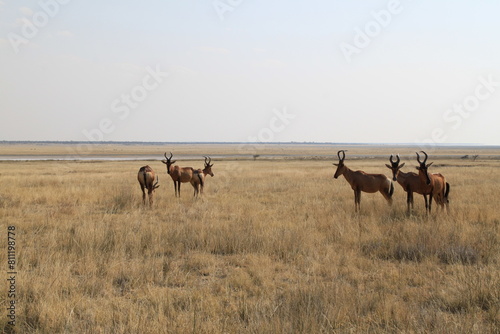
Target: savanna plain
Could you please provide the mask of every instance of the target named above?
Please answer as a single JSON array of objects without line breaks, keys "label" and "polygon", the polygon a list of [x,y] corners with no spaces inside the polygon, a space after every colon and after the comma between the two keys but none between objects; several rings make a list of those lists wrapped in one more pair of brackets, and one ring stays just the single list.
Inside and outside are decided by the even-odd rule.
[{"label": "savanna plain", "polygon": [[[194,200],[192,187],[184,182],[181,187],[181,198],[175,198],[173,184],[161,160],[165,151],[181,154],[200,154],[200,160],[176,161],[179,166],[203,167],[203,155],[234,152],[237,148],[193,145],[149,147],[150,151],[159,155],[157,161],[0,161],[0,224],[3,235],[0,245],[1,280],[0,289],[0,331],[20,333],[500,333],[500,160],[490,157],[500,155],[500,150],[479,151],[476,159],[461,159],[467,152],[445,149],[429,154],[429,161],[435,161],[428,171],[442,173],[451,185],[449,214],[439,211],[434,203],[431,215],[426,215],[422,196],[415,194],[415,207],[411,215],[406,212],[406,195],[396,181],[392,207],[378,194],[362,194],[360,213],[354,213],[354,194],[344,177],[333,180],[338,146],[324,147],[302,146],[267,148],[280,156],[255,155],[253,159],[212,159],[214,177],[207,177],[203,196]],[[415,148],[353,147],[348,150],[345,164],[354,170],[391,175],[386,166],[390,153],[400,153],[405,172],[415,169]],[[16,233],[16,322],[14,327],[8,325],[7,238],[8,226],[14,226]],[[160,186],[155,192],[153,206],[144,205],[136,173],[143,165],[149,165],[158,173]],[[139,151],[138,147],[117,146],[113,152]],[[375,154],[374,158],[353,158],[358,154]],[[43,147],[35,146],[34,150],[46,154]],[[51,146],[49,154],[58,151]]]}]

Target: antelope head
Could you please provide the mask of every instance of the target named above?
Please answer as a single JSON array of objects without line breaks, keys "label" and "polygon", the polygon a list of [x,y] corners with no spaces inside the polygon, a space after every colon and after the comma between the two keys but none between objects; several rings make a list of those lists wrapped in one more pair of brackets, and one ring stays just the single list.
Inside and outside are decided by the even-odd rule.
[{"label": "antelope head", "polygon": [[396,181],[397,181],[397,176],[398,172],[405,164],[406,163],[402,163],[401,165],[399,165],[400,161],[399,153],[398,155],[396,155],[397,160],[395,161],[393,161],[393,156],[391,153],[390,159],[389,159],[391,164],[386,164],[387,167],[392,170],[393,174],[393,180]]},{"label": "antelope head", "polygon": [[213,164],[211,164],[211,158],[206,156],[205,157],[205,162],[204,171],[203,169],[204,174],[207,174],[211,176],[212,178],[214,175],[214,174],[211,169],[211,166],[212,168]]},{"label": "antelope head", "polygon": [[164,155],[166,159],[167,160],[162,160],[162,161],[165,165],[166,163],[167,173],[170,174],[170,167],[176,162],[175,160],[173,161],[171,160],[173,156],[173,155],[170,151],[170,157],[167,157],[167,153],[165,151]]},{"label": "antelope head", "polygon": [[418,152],[416,152],[417,157],[417,161],[419,164],[419,166],[415,168],[420,171],[419,172],[424,174],[425,176],[425,181],[428,186],[429,184],[430,186],[431,182],[428,172],[428,167],[432,165],[433,162],[426,164],[428,157],[427,153],[423,151],[420,152],[425,155],[424,162],[420,161],[420,157]]},{"label": "antelope head", "polygon": [[[347,150],[339,150],[337,154],[339,159],[339,163],[337,164],[334,163],[333,165],[337,166],[337,169],[334,175],[335,180],[336,179],[345,172],[346,168],[344,164],[345,156],[345,151]],[[342,156],[341,158],[341,154],[342,152]]]}]

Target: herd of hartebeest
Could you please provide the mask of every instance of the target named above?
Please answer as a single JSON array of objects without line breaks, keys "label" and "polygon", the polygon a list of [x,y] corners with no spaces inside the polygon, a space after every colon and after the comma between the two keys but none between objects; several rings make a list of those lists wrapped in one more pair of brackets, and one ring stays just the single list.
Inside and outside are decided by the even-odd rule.
[{"label": "herd of hartebeest", "polygon": [[[413,192],[423,195],[427,212],[431,211],[432,198],[439,205],[447,210],[449,202],[448,197],[450,186],[441,173],[429,173],[428,168],[433,162],[427,164],[428,154],[421,150],[425,157],[421,162],[420,155],[416,152],[418,165],[417,169],[419,174],[411,172],[405,173],[400,170],[406,163],[400,163],[400,158],[397,154],[395,162],[392,154],[389,159],[390,163],[385,165],[392,171],[392,180],[384,174],[369,174],[362,171],[353,171],[344,164],[345,156],[345,150],[337,151],[339,162],[333,165],[338,166],[333,178],[337,179],[342,174],[354,190],[355,212],[360,209],[361,192],[373,193],[380,192],[391,205],[394,189],[393,180],[398,182],[407,194],[407,211],[413,210]],[[161,161],[166,165],[167,171],[174,183],[175,196],[180,198],[180,189],[181,183],[190,182],[194,189],[194,196],[197,197],[199,193],[203,194],[206,175],[214,176],[210,157],[205,157],[204,169],[195,169],[191,167],[181,167],[174,165],[176,161],[172,159],[173,155],[170,151],[170,157],[165,153],[165,160]],[[143,195],[143,201],[145,205],[146,199],[145,189],[147,189],[150,206],[152,205],[154,190],[159,187],[158,178],[151,166],[142,166],[137,174]]]},{"label": "herd of hartebeest", "polygon": [[[176,197],[180,197],[180,189],[181,183],[190,182],[194,189],[194,196],[197,197],[199,192],[203,193],[204,184],[206,175],[214,176],[214,175],[211,169],[213,165],[210,157],[205,157],[205,162],[204,169],[195,169],[191,167],[180,167],[173,164],[177,161],[172,160],[173,155],[170,151],[170,156],[169,158],[165,151],[165,160],[161,160],[166,166],[167,172],[171,177],[174,183],[175,195]],[[138,180],[140,184],[143,195],[143,204],[146,200],[145,188],[148,190],[148,195],[150,206],[153,202],[153,198],[154,190],[159,187],[158,182],[158,177],[150,166],[147,165],[140,168],[138,175]],[[155,180],[155,175],[156,177],[156,183]]]}]

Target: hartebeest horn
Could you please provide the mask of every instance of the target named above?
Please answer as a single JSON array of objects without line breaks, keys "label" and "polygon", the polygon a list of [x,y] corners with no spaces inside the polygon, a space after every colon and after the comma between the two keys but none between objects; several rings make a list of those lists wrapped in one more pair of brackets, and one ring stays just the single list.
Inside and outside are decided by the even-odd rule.
[{"label": "hartebeest horn", "polygon": [[400,158],[398,153],[396,156],[397,159],[395,163],[393,160],[393,156],[391,153],[390,160],[391,164],[395,164],[398,165],[400,161]]},{"label": "hartebeest horn", "polygon": [[[205,167],[210,167],[214,165],[212,164],[211,163],[211,157],[209,156],[204,156],[205,158]],[[208,158],[208,162],[207,160]]]},{"label": "hartebeest horn", "polygon": [[397,179],[396,175],[400,168],[401,169],[405,164],[406,163],[402,163],[400,166],[400,157],[398,153],[396,156],[396,161],[393,160],[394,155],[392,154],[391,154],[389,159],[391,164],[386,164],[386,165],[389,169],[393,170],[393,180],[396,181]]},{"label": "hartebeest horn", "polygon": [[[344,161],[345,157],[345,151],[347,150],[339,150],[337,154],[339,159],[339,161]],[[340,153],[344,154],[343,155],[343,157],[340,156]]]},{"label": "hartebeest horn", "polygon": [[421,151],[425,156],[423,163],[425,164],[428,158],[428,156],[426,152],[425,151]]},{"label": "hartebeest horn", "polygon": [[[417,156],[417,160],[420,165],[424,165],[425,167],[426,163],[426,162],[428,158],[428,157],[427,153],[423,151],[419,151],[425,155],[424,161],[422,162],[420,161],[420,157],[418,153],[419,152],[416,152]],[[428,167],[433,163],[431,163],[426,166],[427,167]]]}]

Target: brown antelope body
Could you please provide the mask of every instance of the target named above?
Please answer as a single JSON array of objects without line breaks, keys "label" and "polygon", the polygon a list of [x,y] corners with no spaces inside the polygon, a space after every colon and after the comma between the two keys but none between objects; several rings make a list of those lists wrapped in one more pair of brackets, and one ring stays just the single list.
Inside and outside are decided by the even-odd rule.
[{"label": "brown antelope body", "polygon": [[140,168],[137,177],[140,184],[143,195],[143,204],[147,203],[146,202],[146,196],[145,189],[149,190],[148,191],[149,204],[152,205],[153,203],[153,194],[155,189],[159,187],[158,182],[158,176],[156,176],[156,184],[155,181],[155,172],[151,167],[147,165]]},{"label": "brown antelope body", "polygon": [[213,178],[214,174],[211,169],[213,165],[212,163],[211,165],[211,158],[209,157],[205,157],[205,162],[204,169],[198,169],[194,171],[194,175],[192,179],[191,178],[191,183],[194,189],[194,196],[197,197],[200,191],[202,195],[206,176],[209,175]]},{"label": "brown antelope body", "polygon": [[[354,171],[350,169],[344,164],[345,154],[345,150],[340,150],[337,154],[339,159],[339,163],[333,165],[338,166],[334,176],[335,180],[341,175],[343,175],[354,191],[355,201],[355,211],[360,209],[361,192],[373,193],[380,192],[388,202],[390,204],[392,204],[392,196],[394,189],[392,181],[386,176],[382,174],[368,174],[362,171]],[[340,155],[342,153],[342,158]]]},{"label": "brown antelope body", "polygon": [[407,194],[407,211],[410,212],[410,206],[413,210],[413,192],[423,195],[425,203],[426,211],[428,207],[428,197],[426,196],[430,194],[430,189],[427,187],[421,184],[420,176],[418,174],[411,172],[405,173],[400,170],[405,164],[405,163],[400,164],[400,158],[398,154],[396,157],[397,159],[394,163],[393,158],[392,154],[389,159],[391,164],[386,164],[387,167],[392,170],[393,176],[393,180],[398,182]]},{"label": "brown antelope body", "polygon": [[450,185],[446,182],[445,178],[442,174],[438,173],[428,173],[428,167],[432,165],[433,162],[426,164],[428,157],[427,153],[421,151],[425,156],[424,160],[425,161],[421,162],[418,152],[416,152],[417,157],[418,167],[416,167],[419,172],[419,176],[421,185],[425,192],[428,192],[430,197],[429,200],[428,212],[431,212],[432,201],[433,197],[437,205],[444,209],[446,207],[447,212],[449,203],[448,196],[450,189]]},{"label": "brown antelope body", "polygon": [[172,165],[177,161],[172,161],[173,154],[170,151],[170,157],[167,157],[166,151],[164,155],[166,159],[161,161],[166,164],[167,172],[171,177],[174,183],[175,196],[180,198],[180,189],[181,183],[191,182],[192,179],[195,175],[194,171],[196,171],[191,167],[181,167]]}]

